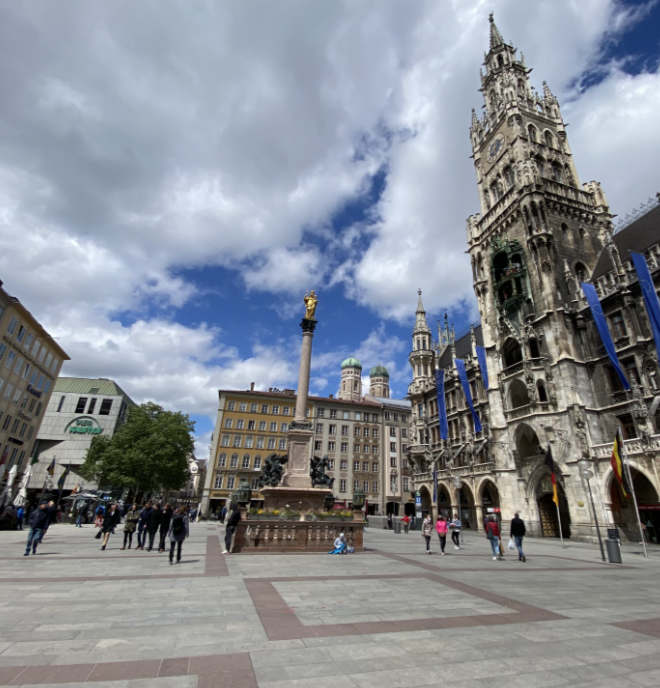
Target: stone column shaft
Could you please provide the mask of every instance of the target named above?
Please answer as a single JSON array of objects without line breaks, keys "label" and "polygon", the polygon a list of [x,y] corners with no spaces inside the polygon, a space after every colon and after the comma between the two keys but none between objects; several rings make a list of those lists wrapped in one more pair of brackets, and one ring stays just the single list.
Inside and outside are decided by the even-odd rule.
[{"label": "stone column shaft", "polygon": [[308,396],[311,365],[311,357],[313,333],[313,329],[303,329],[303,334],[297,391],[295,413],[295,420],[303,423],[306,419],[306,413]]}]

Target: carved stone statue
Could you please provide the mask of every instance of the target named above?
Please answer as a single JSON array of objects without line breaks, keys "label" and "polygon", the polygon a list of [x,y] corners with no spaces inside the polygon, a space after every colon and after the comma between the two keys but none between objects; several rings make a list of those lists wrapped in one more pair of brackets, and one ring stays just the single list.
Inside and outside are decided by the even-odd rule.
[{"label": "carved stone statue", "polygon": [[287,455],[278,455],[274,453],[266,458],[258,483],[259,488],[264,487],[276,487],[280,484],[284,470],[283,466],[288,460]]},{"label": "carved stone statue", "polygon": [[329,467],[329,462],[328,457],[318,458],[320,457],[312,457],[310,464],[310,475],[313,487],[319,485],[332,488],[335,479],[330,477],[325,472]]},{"label": "carved stone statue", "polygon": [[304,299],[305,309],[305,320],[314,320],[315,312],[318,301],[317,297],[314,290],[305,293]]}]

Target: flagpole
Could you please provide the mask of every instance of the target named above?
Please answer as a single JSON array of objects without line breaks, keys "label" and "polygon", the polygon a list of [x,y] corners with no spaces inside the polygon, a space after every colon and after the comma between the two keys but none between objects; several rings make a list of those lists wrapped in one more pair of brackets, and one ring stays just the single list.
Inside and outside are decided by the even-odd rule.
[{"label": "flagpole", "polygon": [[625,470],[633,499],[634,508],[642,544],[644,557],[648,560],[648,555],[638,507],[636,495],[628,462],[626,456],[626,451],[624,446],[623,435],[620,428],[621,438],[622,438],[621,445],[622,462]]},{"label": "flagpole", "polygon": [[558,521],[559,532],[561,544],[562,547],[566,546],[564,544],[563,534],[562,530],[561,519],[558,502],[558,498],[555,504],[557,513]]}]

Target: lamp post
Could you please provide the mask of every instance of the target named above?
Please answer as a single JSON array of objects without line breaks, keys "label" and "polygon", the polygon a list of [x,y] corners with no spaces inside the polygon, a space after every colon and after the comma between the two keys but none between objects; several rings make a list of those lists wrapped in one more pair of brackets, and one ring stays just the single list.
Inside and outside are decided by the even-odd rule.
[{"label": "lamp post", "polygon": [[459,538],[459,542],[463,545],[463,526],[462,522],[461,501],[461,491],[462,482],[459,477],[454,477],[452,480],[453,485],[456,490],[457,494],[458,516],[459,521],[461,521],[461,528]]},{"label": "lamp post", "polygon": [[602,559],[605,563],[606,559],[602,539],[592,492],[590,481],[594,476],[593,472],[589,469],[589,463],[584,459],[579,462],[581,474],[587,485],[595,525]]}]

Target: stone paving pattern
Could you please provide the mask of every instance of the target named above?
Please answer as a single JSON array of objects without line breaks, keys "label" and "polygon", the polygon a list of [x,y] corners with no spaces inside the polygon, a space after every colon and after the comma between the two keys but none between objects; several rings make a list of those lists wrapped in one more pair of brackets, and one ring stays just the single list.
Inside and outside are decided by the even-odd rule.
[{"label": "stone paving pattern", "polygon": [[425,555],[419,533],[403,535],[368,528],[365,533],[366,552],[345,556],[314,554],[221,555],[222,528],[212,523],[193,524],[180,565],[170,566],[166,554],[122,550],[119,533],[102,553],[93,527],[52,526],[36,557],[22,557],[27,532],[0,532],[0,686],[95,686],[99,688],[212,688],[286,688],[437,686],[461,688],[472,686],[574,686],[599,688],[660,685],[660,550],[655,548],[646,562],[633,544],[624,549],[624,566],[602,564],[597,547],[573,542],[563,549],[557,541],[526,540],[528,563],[519,563],[515,554],[493,562],[487,540],[467,532],[463,551],[448,547],[448,556]]}]

